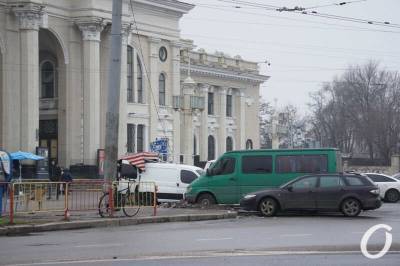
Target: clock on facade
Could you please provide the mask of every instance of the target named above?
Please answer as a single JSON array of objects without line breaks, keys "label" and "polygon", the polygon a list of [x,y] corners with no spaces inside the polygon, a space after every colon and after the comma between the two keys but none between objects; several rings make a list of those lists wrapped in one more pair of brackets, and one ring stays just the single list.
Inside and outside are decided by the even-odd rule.
[{"label": "clock on facade", "polygon": [[166,47],[162,46],[161,48],[160,46],[159,53],[159,57],[162,62],[165,62],[167,58],[167,51]]}]

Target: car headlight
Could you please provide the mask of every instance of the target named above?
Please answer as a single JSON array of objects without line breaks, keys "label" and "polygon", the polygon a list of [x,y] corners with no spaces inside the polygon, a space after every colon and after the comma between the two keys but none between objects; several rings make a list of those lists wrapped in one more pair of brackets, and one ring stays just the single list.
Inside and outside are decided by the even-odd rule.
[{"label": "car headlight", "polygon": [[245,195],[244,198],[245,199],[250,199],[256,197],[256,195],[254,194],[247,194],[249,195]]}]

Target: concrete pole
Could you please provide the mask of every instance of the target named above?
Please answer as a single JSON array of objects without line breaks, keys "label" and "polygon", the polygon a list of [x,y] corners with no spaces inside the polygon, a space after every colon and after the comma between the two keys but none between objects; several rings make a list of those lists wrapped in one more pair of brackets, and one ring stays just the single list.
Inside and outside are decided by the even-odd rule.
[{"label": "concrete pole", "polygon": [[115,179],[117,172],[118,146],[119,109],[120,95],[121,71],[121,59],[122,37],[122,0],[113,0],[111,38],[110,64],[109,65],[109,77],[106,120],[106,128],[105,151],[104,179],[106,183]]}]

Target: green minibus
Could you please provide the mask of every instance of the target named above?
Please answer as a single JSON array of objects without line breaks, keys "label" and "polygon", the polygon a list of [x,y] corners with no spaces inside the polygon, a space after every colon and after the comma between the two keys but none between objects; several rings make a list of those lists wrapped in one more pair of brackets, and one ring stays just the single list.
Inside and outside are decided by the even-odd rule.
[{"label": "green minibus", "polygon": [[241,150],[226,152],[214,163],[210,167],[205,174],[199,177],[188,186],[185,198],[189,203],[197,203],[202,205],[217,204],[238,204],[241,198],[246,194],[267,188],[277,187],[299,176],[312,173],[334,173],[342,171],[341,155],[338,149],[330,148],[322,148],[320,149],[281,149],[259,150]]}]

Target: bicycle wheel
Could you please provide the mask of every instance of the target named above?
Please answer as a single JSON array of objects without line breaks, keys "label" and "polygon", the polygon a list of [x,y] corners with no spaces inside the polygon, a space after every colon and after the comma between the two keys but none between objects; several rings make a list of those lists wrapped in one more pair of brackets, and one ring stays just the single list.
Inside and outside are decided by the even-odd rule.
[{"label": "bicycle wheel", "polygon": [[98,212],[100,216],[104,218],[105,217],[109,217],[111,213],[111,210],[109,206],[109,193],[104,193],[100,198],[98,208]]},{"label": "bicycle wheel", "polygon": [[136,193],[129,193],[124,196],[122,200],[122,209],[124,214],[128,217],[132,217],[136,215],[139,211],[140,209],[140,205]]}]

